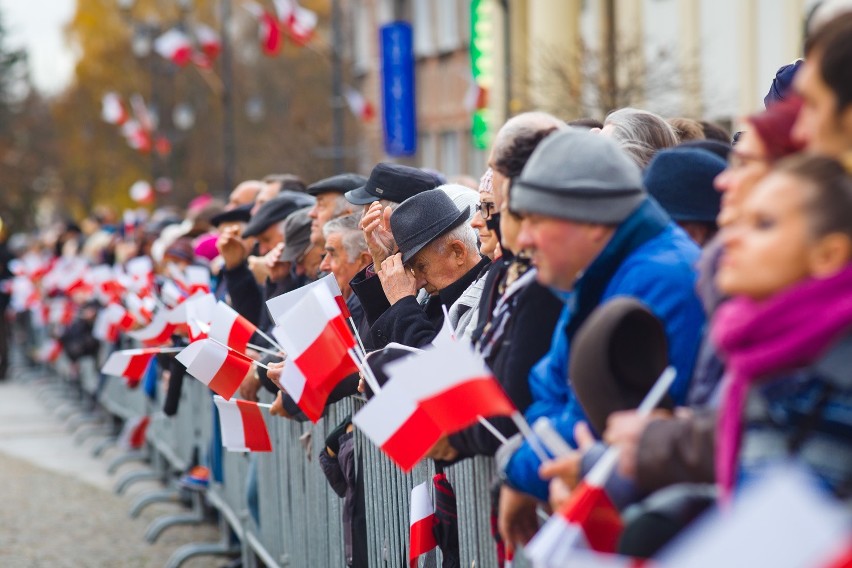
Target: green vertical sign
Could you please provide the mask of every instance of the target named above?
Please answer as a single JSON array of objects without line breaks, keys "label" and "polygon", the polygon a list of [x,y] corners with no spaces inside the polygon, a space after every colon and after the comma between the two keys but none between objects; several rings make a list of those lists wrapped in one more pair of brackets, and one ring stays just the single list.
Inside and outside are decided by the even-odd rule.
[{"label": "green vertical sign", "polygon": [[475,147],[481,149],[487,149],[491,141],[491,118],[487,103],[488,95],[492,87],[493,79],[493,39],[494,35],[493,10],[492,0],[471,0],[471,10],[470,57],[473,81],[477,89],[477,96],[472,118],[472,140]]}]

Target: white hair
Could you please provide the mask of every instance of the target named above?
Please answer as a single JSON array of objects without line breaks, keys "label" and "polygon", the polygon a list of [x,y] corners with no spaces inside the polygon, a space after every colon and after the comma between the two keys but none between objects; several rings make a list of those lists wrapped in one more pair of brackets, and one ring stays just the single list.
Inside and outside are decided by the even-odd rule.
[{"label": "white hair", "polygon": [[435,247],[439,253],[443,255],[447,252],[449,245],[456,240],[462,242],[466,250],[471,254],[479,255],[479,247],[477,234],[471,226],[466,222],[438,237],[427,246],[431,247]]},{"label": "white hair", "polygon": [[341,235],[341,241],[349,262],[355,262],[360,255],[368,250],[367,244],[363,233],[359,226],[361,215],[356,213],[332,219],[325,224],[323,228],[323,235],[327,242],[330,235],[336,233]]},{"label": "white hair", "polygon": [[456,184],[445,184],[435,188],[441,190],[450,197],[456,207],[461,211],[467,211],[468,216],[466,221],[470,222],[475,212],[476,205],[479,201],[479,196],[477,191],[462,185]]},{"label": "white hair", "polygon": [[612,127],[611,136],[641,169],[645,168],[657,151],[678,145],[678,138],[674,129],[660,116],[648,111],[628,107],[613,111],[605,118],[604,125]]}]

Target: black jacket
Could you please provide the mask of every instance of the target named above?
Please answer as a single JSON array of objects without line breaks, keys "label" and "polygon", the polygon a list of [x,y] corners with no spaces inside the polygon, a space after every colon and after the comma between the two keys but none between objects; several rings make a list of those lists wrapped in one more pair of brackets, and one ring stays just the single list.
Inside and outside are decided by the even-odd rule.
[{"label": "black jacket", "polygon": [[246,262],[232,269],[223,269],[222,274],[230,296],[230,303],[234,310],[256,326],[261,324],[261,315],[265,310],[263,292],[255,279]]},{"label": "black jacket", "polygon": [[[480,262],[455,282],[442,290],[436,295],[430,296],[423,305],[419,304],[414,296],[405,297],[391,307],[384,296],[379,279],[374,276],[358,283],[353,280],[353,288],[359,296],[371,325],[369,334],[371,346],[376,349],[384,348],[390,341],[413,347],[421,347],[432,342],[443,324],[444,316],[442,305],[450,307],[479,276],[484,268],[491,262],[488,258],[482,258]],[[387,308],[379,314],[383,302]],[[378,298],[376,287],[381,295],[381,302]]]},{"label": "black jacket", "polygon": [[[557,297],[536,281],[532,281],[518,291],[505,319],[504,330],[497,340],[488,346],[484,344],[493,337],[493,329],[487,328],[482,336],[483,343],[480,347],[486,362],[505,391],[519,411],[523,412],[532,402],[528,379],[529,371],[548,351],[553,333],[563,305]],[[450,443],[459,453],[459,459],[476,455],[494,455],[500,444],[493,434],[477,423],[471,427],[451,435],[449,439]],[[517,433],[517,428],[509,417],[491,417],[490,422],[507,437]],[[486,283],[496,287],[501,280],[497,278]],[[486,287],[483,297],[491,291]],[[491,320],[491,311],[487,316]]]}]

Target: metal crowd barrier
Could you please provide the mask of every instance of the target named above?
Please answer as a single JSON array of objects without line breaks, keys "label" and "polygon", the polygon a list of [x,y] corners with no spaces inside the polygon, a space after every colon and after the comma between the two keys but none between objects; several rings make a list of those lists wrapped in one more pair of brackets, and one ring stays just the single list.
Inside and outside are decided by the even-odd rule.
[{"label": "metal crowd barrier", "polygon": [[[168,565],[175,567],[193,555],[240,551],[246,567],[262,565],[272,568],[306,568],[346,566],[341,512],[343,500],[330,488],[317,460],[329,432],[366,403],[359,397],[350,397],[332,405],[318,424],[268,417],[273,453],[248,455],[223,451],[223,482],[212,481],[204,494],[207,504],[219,512],[223,528],[223,543],[190,543],[177,551]],[[210,392],[203,384],[189,376],[185,377],[177,415],[167,418],[147,397],[142,388],[129,389],[121,378],[108,377],[97,401],[108,412],[123,421],[148,413],[153,417],[147,434],[149,464],[156,470],[173,474],[187,469],[196,457],[206,455],[211,439],[213,405]],[[434,467],[431,461],[422,463],[405,475],[377,448],[357,430],[355,434],[356,454],[364,484],[369,567],[404,568],[408,566],[410,492],[414,486],[433,479]],[[467,567],[496,568],[497,563],[490,522],[490,489],[494,475],[492,459],[474,458],[447,468],[447,475],[457,495],[461,565]],[[259,523],[249,513],[246,489],[250,460],[256,460],[259,503]],[[93,367],[85,372],[86,391],[94,385],[98,369]],[[440,564],[440,552],[431,561]],[[263,393],[264,400],[271,401],[271,395]]]}]

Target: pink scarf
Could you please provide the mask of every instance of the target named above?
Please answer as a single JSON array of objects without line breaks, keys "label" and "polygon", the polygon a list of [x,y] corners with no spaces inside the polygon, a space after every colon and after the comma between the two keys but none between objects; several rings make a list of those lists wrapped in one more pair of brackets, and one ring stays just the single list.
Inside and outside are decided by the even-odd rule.
[{"label": "pink scarf", "polygon": [[843,332],[852,327],[852,264],[830,278],[807,280],[764,301],[758,302],[740,296],[722,304],[712,322],[711,339],[720,351],[726,367],[725,383],[717,427],[716,459],[717,480],[726,499],[730,497],[735,481],[742,426],[741,422],[744,405],[750,386],[760,380],[767,380],[781,373],[810,365],[818,359]]}]

